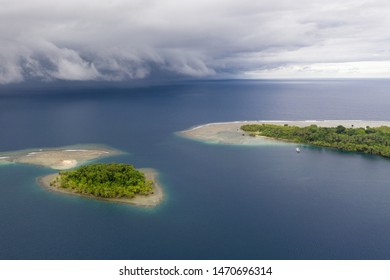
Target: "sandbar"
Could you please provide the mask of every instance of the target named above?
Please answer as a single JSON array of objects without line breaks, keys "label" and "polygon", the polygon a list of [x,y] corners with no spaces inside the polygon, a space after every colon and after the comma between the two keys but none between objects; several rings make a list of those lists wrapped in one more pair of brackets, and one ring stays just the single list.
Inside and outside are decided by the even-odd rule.
[{"label": "sandbar", "polygon": [[149,168],[142,168],[138,170],[145,174],[146,179],[153,181],[153,194],[145,195],[136,195],[132,198],[107,198],[97,197],[92,195],[76,193],[71,190],[66,189],[54,186],[50,186],[50,182],[54,181],[59,174],[57,173],[44,176],[37,178],[37,184],[47,190],[61,193],[95,199],[104,201],[120,203],[128,204],[136,206],[149,207],[153,207],[157,205],[162,201],[163,197],[163,191],[161,186],[158,180],[158,173],[155,169]]},{"label": "sandbar", "polygon": [[275,120],[257,120],[253,121],[245,121],[225,122],[204,124],[176,133],[180,136],[191,139],[208,143],[217,144],[249,145],[263,145],[280,143],[278,144],[287,144],[284,142],[275,140],[271,138],[259,136],[255,137],[247,137],[249,134],[241,130],[240,127],[247,124],[266,124],[285,125],[303,127],[312,125],[316,125],[319,127],[334,127],[341,125],[348,128],[352,127],[356,128],[360,127],[365,128],[368,126],[371,127],[390,126],[390,121],[376,121],[354,120],[305,120],[297,121]]},{"label": "sandbar", "polygon": [[85,144],[83,145],[79,145],[51,148],[39,148],[19,151],[3,152],[0,153],[0,163],[7,164],[17,163],[22,164],[31,164],[46,167],[57,170],[64,170],[76,167],[85,163],[88,161],[104,157],[117,155],[123,152],[103,145],[91,144]]}]

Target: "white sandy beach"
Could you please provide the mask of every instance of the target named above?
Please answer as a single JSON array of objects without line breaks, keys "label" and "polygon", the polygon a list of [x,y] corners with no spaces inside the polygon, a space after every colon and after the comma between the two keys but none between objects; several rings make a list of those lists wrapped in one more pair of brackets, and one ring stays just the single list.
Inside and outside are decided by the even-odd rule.
[{"label": "white sandy beach", "polygon": [[50,182],[54,181],[58,174],[58,173],[48,175],[37,178],[37,184],[47,190],[61,193],[95,199],[105,201],[120,203],[130,204],[135,206],[148,207],[153,207],[159,204],[163,199],[164,194],[161,186],[158,180],[158,173],[155,169],[149,168],[142,168],[138,170],[143,172],[147,180],[153,181],[153,194],[147,195],[137,195],[133,198],[107,198],[95,197],[91,195],[75,193],[75,192],[65,189],[56,187],[54,186],[50,186]]},{"label": "white sandy beach", "polygon": [[274,120],[257,120],[253,121],[239,121],[231,122],[211,123],[198,126],[179,132],[178,135],[188,138],[208,143],[227,144],[250,145],[263,145],[273,143],[276,141],[265,137],[244,137],[248,134],[239,129],[242,125],[251,124],[266,124],[285,125],[303,127],[312,125],[316,125],[320,127],[335,127],[339,125],[342,125],[347,128],[352,127],[356,128],[360,127],[364,128],[368,126],[373,127],[390,126],[390,121],[376,121],[354,120],[308,120],[296,121]]},{"label": "white sandy beach", "polygon": [[103,146],[93,145],[77,145],[64,147],[27,150],[7,152],[1,152],[0,162],[5,163],[17,163],[38,165],[51,168],[57,170],[64,170],[72,168],[91,160],[103,157],[116,155],[121,153],[121,151]]}]

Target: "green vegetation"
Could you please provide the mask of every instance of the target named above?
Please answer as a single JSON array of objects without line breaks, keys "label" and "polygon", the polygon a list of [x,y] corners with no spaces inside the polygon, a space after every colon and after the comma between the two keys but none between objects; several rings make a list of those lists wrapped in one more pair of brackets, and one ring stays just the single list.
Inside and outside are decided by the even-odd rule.
[{"label": "green vegetation", "polygon": [[245,125],[241,126],[242,131],[250,132],[251,136],[259,135],[292,142],[301,143],[324,147],[330,147],[339,149],[345,151],[350,151],[378,155],[386,157],[390,157],[390,127],[384,126],[376,128],[372,128],[368,127],[364,128],[346,128],[340,125],[336,127],[318,127],[315,125],[305,127],[287,126],[283,126],[267,124],[255,124],[251,125]]},{"label": "green vegetation", "polygon": [[49,185],[70,190],[76,193],[92,195],[97,197],[110,198],[130,198],[137,194],[147,195],[152,193],[152,181],[146,180],[144,174],[137,170],[132,165],[124,164],[114,164],[116,163],[106,164],[98,163],[79,167],[73,170],[59,172],[60,175]]}]

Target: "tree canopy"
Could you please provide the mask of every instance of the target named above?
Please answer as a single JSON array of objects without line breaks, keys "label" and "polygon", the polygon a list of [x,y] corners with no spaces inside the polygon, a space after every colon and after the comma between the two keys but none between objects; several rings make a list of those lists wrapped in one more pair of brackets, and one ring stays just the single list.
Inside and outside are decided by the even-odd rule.
[{"label": "tree canopy", "polygon": [[145,175],[141,172],[135,169],[132,165],[111,163],[109,164],[97,163],[78,167],[73,170],[60,172],[58,177],[50,184],[57,187],[67,189],[77,193],[93,195],[97,197],[112,198],[129,198],[134,197],[135,194],[147,195],[153,193],[153,189],[152,188],[153,182],[145,179]]},{"label": "tree canopy", "polygon": [[318,146],[335,148],[346,151],[353,151],[370,154],[378,155],[386,157],[390,157],[390,127],[384,126],[373,128],[368,127],[364,128],[347,128],[340,125],[336,127],[320,127],[313,125],[305,127],[289,126],[284,126],[268,124],[241,125],[242,130],[250,133],[251,136],[259,135],[298,143],[303,143]]}]

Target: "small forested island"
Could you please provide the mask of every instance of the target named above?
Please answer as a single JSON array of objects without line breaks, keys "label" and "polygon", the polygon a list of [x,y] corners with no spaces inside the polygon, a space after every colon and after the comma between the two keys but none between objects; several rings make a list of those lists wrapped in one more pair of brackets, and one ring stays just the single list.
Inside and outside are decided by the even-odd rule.
[{"label": "small forested island", "polygon": [[59,176],[49,184],[53,186],[71,190],[77,193],[88,194],[98,197],[111,198],[119,198],[123,197],[132,198],[136,194],[147,195],[153,193],[152,186],[152,181],[145,179],[145,175],[136,169],[131,165],[127,164],[106,164],[98,163],[82,166],[73,170],[59,172]]},{"label": "small forested island", "polygon": [[72,170],[66,171],[62,171],[58,173],[38,178],[39,185],[51,190],[65,193],[90,197],[98,199],[132,204],[142,206],[154,206],[160,202],[162,198],[162,191],[156,179],[156,172],[151,169],[145,169],[137,170],[132,165],[126,164],[111,163],[107,164],[103,163],[97,163],[93,164],[85,165]]},{"label": "small forested island", "polygon": [[298,143],[310,144],[316,146],[336,148],[344,151],[357,152],[382,156],[386,157],[390,157],[390,127],[387,126],[359,128],[347,128],[341,125],[334,127],[319,127],[316,125],[312,125],[303,127],[284,125],[266,124],[247,124],[240,127],[242,131],[249,133],[250,136],[259,136],[270,137],[274,139]]}]

